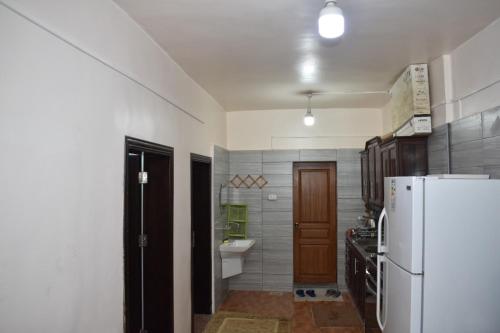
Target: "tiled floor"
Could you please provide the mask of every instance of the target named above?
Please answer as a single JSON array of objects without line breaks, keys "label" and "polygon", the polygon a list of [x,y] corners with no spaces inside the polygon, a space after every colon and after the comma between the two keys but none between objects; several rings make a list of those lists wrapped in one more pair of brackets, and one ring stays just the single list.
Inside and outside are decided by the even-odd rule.
[{"label": "tiled floor", "polygon": [[[292,333],[363,333],[360,320],[360,327],[342,327],[320,328],[316,326],[312,314],[311,302],[294,302],[292,293],[275,293],[255,291],[231,291],[225,302],[219,309],[223,311],[229,311],[249,313],[257,315],[287,318],[292,320]],[[344,307],[352,306],[352,302],[348,294],[343,294],[344,302],[333,302],[335,306]]]}]

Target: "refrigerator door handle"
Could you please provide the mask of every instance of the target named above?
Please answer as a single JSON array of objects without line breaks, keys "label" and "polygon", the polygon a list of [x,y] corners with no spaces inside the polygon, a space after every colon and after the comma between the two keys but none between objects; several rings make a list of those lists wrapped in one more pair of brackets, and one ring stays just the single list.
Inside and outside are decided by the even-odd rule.
[{"label": "refrigerator door handle", "polygon": [[[384,323],[382,323],[381,314],[381,264],[385,261],[385,257],[381,256],[383,255],[378,255],[377,258],[377,264],[376,297],[376,316],[378,324],[382,332],[384,330],[385,326],[385,318],[384,319]],[[387,317],[386,316],[386,311],[384,311],[384,317]],[[385,298],[384,303],[388,302]]]},{"label": "refrigerator door handle", "polygon": [[[387,221],[387,216],[386,209],[384,208],[381,213],[379,217],[378,223],[377,242],[377,250],[379,255],[381,254],[385,254],[387,251],[387,239],[388,238],[384,237],[385,241],[383,245],[382,242],[382,227],[384,222]],[[387,231],[388,226],[386,222],[386,224],[384,230],[386,235],[388,234]]]}]

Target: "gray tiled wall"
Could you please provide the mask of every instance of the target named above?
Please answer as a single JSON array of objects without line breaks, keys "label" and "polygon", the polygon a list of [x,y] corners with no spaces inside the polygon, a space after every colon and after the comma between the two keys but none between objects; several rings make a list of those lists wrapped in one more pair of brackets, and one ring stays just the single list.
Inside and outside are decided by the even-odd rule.
[{"label": "gray tiled wall", "polygon": [[[225,298],[228,290],[228,281],[222,279],[222,267],[221,258],[219,254],[218,248],[223,239],[223,226],[225,223],[225,214],[224,210],[221,210],[219,204],[219,195],[220,185],[227,185],[229,178],[229,152],[221,147],[215,146],[214,151],[213,168],[214,172],[213,187],[213,201],[214,223],[213,255],[214,261],[214,297],[215,295],[214,305],[216,311]],[[221,200],[226,203],[228,199],[228,190],[227,186],[222,192]]]},{"label": "gray tiled wall", "polygon": [[[243,274],[230,278],[229,283],[229,289],[291,291],[293,287],[293,216],[292,211],[293,161],[337,161],[338,193],[338,282],[341,287],[345,287],[344,270],[344,239],[345,231],[356,223],[356,217],[363,213],[363,204],[360,191],[361,187],[359,149],[344,149],[340,150],[284,150],[262,151],[229,151],[230,178],[237,174],[241,176],[263,174],[269,183],[261,190],[256,188],[229,188],[229,201],[236,203],[245,203],[249,205],[249,237],[256,239],[256,244],[251,250],[244,264]],[[278,199],[274,201],[266,200],[270,193],[277,194]]]},{"label": "gray tiled wall", "polygon": [[[500,179],[500,107],[473,115],[442,126],[434,130],[433,134],[429,138],[429,165],[431,174],[447,172],[448,170],[444,168],[444,160],[449,157],[450,173],[479,174],[488,174],[493,178]],[[443,135],[444,131],[449,131],[449,135]]]}]

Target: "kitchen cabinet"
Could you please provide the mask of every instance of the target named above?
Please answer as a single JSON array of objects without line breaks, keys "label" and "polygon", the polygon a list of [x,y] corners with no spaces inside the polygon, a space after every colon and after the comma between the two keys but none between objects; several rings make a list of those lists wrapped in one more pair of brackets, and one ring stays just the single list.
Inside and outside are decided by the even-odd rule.
[{"label": "kitchen cabinet", "polygon": [[361,154],[361,173],[362,193],[362,197],[363,201],[368,202],[369,194],[369,188],[368,184],[369,180],[368,171],[369,173],[368,166],[368,155],[366,151],[362,151]]},{"label": "kitchen cabinet", "polygon": [[365,280],[366,260],[350,241],[346,240],[346,282],[350,292],[352,299],[362,318],[364,318],[365,306]]},{"label": "kitchen cabinet", "polygon": [[364,325],[365,331],[368,332],[380,333],[376,317],[376,309],[375,305],[376,297],[376,264],[374,255],[366,251],[375,244],[376,239],[358,239],[354,240],[352,230],[348,230],[346,233],[345,245],[346,244],[345,276],[347,286],[354,304],[359,313]]},{"label": "kitchen cabinet", "polygon": [[[382,140],[379,136],[366,142],[365,150],[361,154],[362,182],[362,197],[368,207],[374,209],[378,210],[382,208],[384,204],[384,177],[410,176],[420,176],[427,175],[428,170],[427,159],[427,137],[399,137]],[[365,176],[364,166],[367,170]]]}]

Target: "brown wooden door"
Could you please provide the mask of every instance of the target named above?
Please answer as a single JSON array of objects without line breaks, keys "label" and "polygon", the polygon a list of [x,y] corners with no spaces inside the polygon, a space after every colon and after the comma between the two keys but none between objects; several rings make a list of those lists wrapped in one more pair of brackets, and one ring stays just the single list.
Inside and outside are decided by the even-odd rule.
[{"label": "brown wooden door", "polygon": [[336,164],[331,162],[324,163],[294,163],[294,273],[294,281],[302,283],[336,283],[337,279],[336,236],[337,231],[336,218],[337,213],[336,208]]}]

